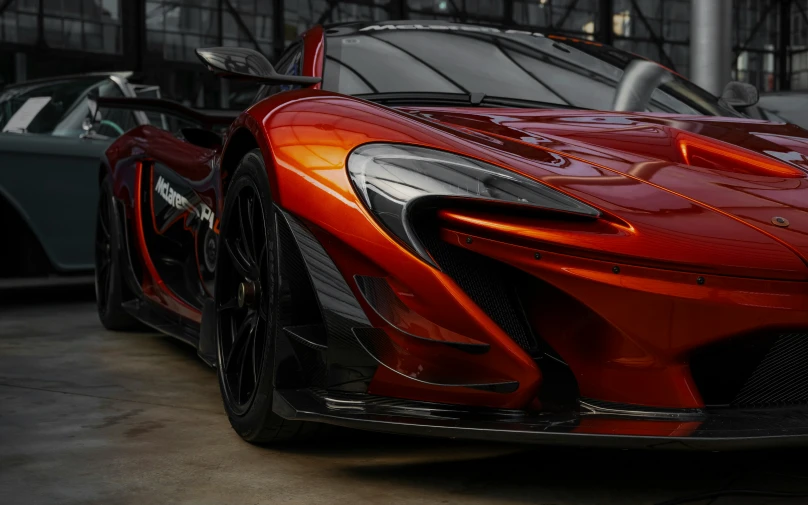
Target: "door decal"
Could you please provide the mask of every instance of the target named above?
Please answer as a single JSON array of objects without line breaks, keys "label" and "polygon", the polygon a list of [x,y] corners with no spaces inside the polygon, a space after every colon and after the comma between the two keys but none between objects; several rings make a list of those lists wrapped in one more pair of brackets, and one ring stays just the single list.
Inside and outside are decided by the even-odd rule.
[{"label": "door decal", "polygon": [[159,234],[163,234],[169,227],[180,219],[185,217],[184,225],[187,230],[194,230],[201,228],[200,224],[207,227],[215,233],[219,234],[219,220],[209,206],[203,202],[197,193],[183,183],[181,179],[168,169],[159,164],[154,164],[152,179],[153,185],[152,206],[155,230]]}]

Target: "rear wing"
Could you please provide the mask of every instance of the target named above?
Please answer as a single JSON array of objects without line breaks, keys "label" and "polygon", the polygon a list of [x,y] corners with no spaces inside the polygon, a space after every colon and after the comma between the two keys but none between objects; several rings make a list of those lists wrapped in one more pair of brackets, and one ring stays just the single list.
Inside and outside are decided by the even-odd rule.
[{"label": "rear wing", "polygon": [[228,126],[239,116],[240,111],[232,110],[202,111],[188,107],[177,102],[165,99],[149,98],[113,97],[97,97],[93,99],[99,108],[111,108],[160,113],[170,115],[197,124],[207,129],[213,129],[217,127]]}]

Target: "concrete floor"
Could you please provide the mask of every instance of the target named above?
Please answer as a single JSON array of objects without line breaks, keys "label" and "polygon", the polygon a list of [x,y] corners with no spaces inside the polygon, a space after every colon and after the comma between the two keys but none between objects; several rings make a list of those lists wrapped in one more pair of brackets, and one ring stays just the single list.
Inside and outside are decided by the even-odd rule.
[{"label": "concrete floor", "polygon": [[[97,320],[91,290],[70,289],[0,294],[0,504],[304,504],[484,504],[491,503],[576,504],[651,504],[692,493],[734,488],[808,492],[808,467],[804,450],[715,454],[561,449],[412,438],[345,431],[318,445],[294,449],[261,448],[244,443],[232,431],[223,412],[214,372],[201,363],[190,348],[171,339],[153,334],[118,334],[105,331]],[[703,505],[808,503],[808,499],[723,498],[695,502]]]}]

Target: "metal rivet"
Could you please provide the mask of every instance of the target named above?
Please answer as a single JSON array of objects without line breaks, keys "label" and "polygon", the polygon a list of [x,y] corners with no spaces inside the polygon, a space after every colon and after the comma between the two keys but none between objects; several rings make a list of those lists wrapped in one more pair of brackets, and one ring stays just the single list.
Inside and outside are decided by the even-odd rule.
[{"label": "metal rivet", "polygon": [[614,266],[612,269],[612,271],[616,274],[620,273],[620,267],[618,266]]},{"label": "metal rivet", "polygon": [[536,260],[540,260],[541,258],[541,254],[537,252],[534,255],[534,257]]},{"label": "metal rivet", "polygon": [[471,237],[467,237],[466,239],[466,243],[469,244],[470,244],[474,241],[473,240]]},{"label": "metal rivet", "polygon": [[706,282],[705,281],[704,277],[699,276],[696,281],[697,281],[697,284],[702,285]]},{"label": "metal rivet", "polygon": [[788,219],[782,217],[776,216],[771,219],[772,224],[773,224],[780,227],[788,227],[790,223],[789,223]]}]

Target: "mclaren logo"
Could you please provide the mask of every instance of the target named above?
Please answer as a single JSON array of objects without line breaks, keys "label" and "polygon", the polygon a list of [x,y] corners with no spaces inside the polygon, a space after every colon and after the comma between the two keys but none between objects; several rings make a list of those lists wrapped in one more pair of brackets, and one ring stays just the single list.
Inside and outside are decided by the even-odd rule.
[{"label": "mclaren logo", "polygon": [[185,210],[198,217],[201,221],[206,222],[211,230],[218,233],[218,228],[219,220],[215,218],[215,215],[211,208],[202,202],[198,202],[198,207],[196,207],[189,202],[185,196],[174,190],[168,182],[161,176],[160,176],[155,186],[155,190],[168,204],[177,209],[181,210]]}]

